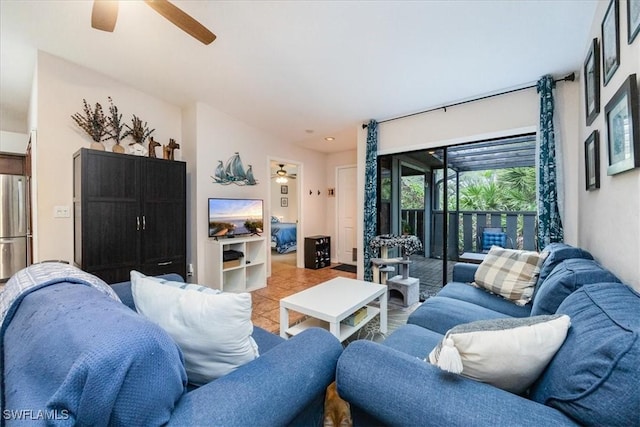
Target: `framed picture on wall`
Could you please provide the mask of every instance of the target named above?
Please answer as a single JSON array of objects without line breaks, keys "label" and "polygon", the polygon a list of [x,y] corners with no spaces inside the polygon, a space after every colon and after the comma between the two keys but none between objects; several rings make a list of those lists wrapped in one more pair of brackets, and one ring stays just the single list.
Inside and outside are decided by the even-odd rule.
[{"label": "framed picture on wall", "polygon": [[639,107],[636,78],[636,74],[632,74],[624,82],[605,107],[608,144],[607,142],[609,164],[607,174],[612,175],[632,169],[640,166],[640,134],[638,114]]},{"label": "framed picture on wall", "polygon": [[585,89],[585,103],[586,125],[589,126],[597,116],[600,110],[600,64],[598,40],[594,37],[589,52],[585,61],[583,70]]},{"label": "framed picture on wall", "polygon": [[600,172],[599,149],[599,134],[598,130],[594,130],[584,143],[585,147],[585,168],[586,190],[588,191],[600,188]]},{"label": "framed picture on wall", "polygon": [[286,185],[281,185],[280,191],[281,189],[281,194],[288,194],[288,186]]},{"label": "framed picture on wall", "polygon": [[286,197],[281,197],[281,207],[288,207],[288,198]]},{"label": "framed picture on wall", "polygon": [[628,44],[632,43],[640,31],[640,0],[627,0],[627,12]]},{"label": "framed picture on wall", "polygon": [[619,21],[618,0],[611,0],[606,12],[601,26],[602,32],[602,49],[603,79],[605,87],[618,68],[620,63],[619,46]]}]

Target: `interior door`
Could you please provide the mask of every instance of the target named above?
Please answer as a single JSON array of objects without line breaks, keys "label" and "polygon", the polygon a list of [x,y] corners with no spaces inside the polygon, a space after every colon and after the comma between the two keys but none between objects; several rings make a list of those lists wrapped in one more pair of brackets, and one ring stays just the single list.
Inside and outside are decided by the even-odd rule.
[{"label": "interior door", "polygon": [[357,167],[341,167],[337,169],[337,195],[338,229],[337,256],[339,263],[350,264],[355,265],[356,261],[354,256],[356,245],[356,206],[357,194],[356,190],[357,172]]}]

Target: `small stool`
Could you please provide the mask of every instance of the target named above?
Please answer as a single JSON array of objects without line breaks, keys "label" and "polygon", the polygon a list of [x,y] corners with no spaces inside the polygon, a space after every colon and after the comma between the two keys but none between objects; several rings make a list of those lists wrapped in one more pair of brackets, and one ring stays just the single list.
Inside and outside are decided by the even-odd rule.
[{"label": "small stool", "polygon": [[401,275],[397,275],[387,281],[386,283],[388,287],[388,293],[389,295],[391,290],[397,290],[403,297],[403,306],[407,307],[416,303],[419,301],[419,279],[410,277],[404,279]]}]

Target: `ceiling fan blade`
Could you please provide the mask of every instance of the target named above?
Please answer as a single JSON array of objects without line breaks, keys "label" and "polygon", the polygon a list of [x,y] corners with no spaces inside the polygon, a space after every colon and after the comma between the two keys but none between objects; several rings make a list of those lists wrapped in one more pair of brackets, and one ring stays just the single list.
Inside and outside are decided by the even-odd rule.
[{"label": "ceiling fan blade", "polygon": [[168,1],[166,0],[146,0],[144,1],[157,12],[181,29],[206,45],[212,43],[217,37],[210,31],[196,20]]},{"label": "ceiling fan blade", "polygon": [[113,32],[117,19],[119,2],[116,0],[94,0],[91,19],[91,26],[96,29],[108,32]]}]

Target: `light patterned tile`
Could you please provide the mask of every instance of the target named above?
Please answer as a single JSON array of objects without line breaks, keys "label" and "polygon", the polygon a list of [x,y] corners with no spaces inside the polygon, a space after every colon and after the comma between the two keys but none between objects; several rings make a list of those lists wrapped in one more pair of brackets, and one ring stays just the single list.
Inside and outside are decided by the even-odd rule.
[{"label": "light patterned tile", "polygon": [[[279,300],[286,297],[336,277],[356,278],[356,274],[326,268],[317,270],[305,269],[300,269],[293,266],[274,262],[272,266],[272,275],[267,282],[267,287],[253,292],[253,314],[252,318],[255,325],[274,333],[279,334]],[[305,316],[299,313],[290,312],[290,325],[299,322]]]}]

